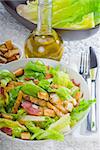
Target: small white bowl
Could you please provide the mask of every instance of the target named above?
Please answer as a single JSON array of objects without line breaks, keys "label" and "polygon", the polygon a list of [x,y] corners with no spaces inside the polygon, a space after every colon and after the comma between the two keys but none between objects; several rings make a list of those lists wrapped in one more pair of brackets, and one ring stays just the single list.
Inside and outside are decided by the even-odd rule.
[{"label": "small white bowl", "polygon": [[[14,60],[5,64],[1,63],[3,64],[0,63],[0,66],[8,64],[12,62],[17,61],[23,58],[24,56],[24,52],[22,48],[18,45],[16,43],[12,42],[13,45],[17,48],[18,48],[19,54],[20,54],[20,58],[18,60]],[[6,42],[2,42],[1,44],[0,42],[0,45],[4,43]]]}]

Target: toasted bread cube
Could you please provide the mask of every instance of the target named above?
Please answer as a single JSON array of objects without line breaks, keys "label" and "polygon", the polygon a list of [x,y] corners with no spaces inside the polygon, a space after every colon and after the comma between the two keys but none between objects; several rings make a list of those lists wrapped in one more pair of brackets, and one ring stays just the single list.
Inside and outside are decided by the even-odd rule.
[{"label": "toasted bread cube", "polygon": [[17,70],[13,72],[16,76],[20,76],[24,74],[24,69],[22,68],[21,68],[17,69]]},{"label": "toasted bread cube", "polygon": [[14,50],[10,50],[3,55],[7,58],[9,58],[13,56],[18,54],[18,52],[19,54],[18,49],[12,49]]},{"label": "toasted bread cube", "polygon": [[55,117],[55,113],[54,110],[46,108],[44,108],[44,116]]},{"label": "toasted bread cube", "polygon": [[14,104],[13,108],[12,109],[12,113],[17,113],[19,107],[22,100],[23,93],[21,92],[23,91],[19,91],[19,93],[15,103]]},{"label": "toasted bread cube", "polygon": [[47,101],[48,101],[49,97],[48,93],[44,92],[38,92],[38,98],[43,99]]},{"label": "toasted bread cube", "polygon": [[12,120],[13,118],[11,115],[7,114],[1,114],[3,118],[7,119]]},{"label": "toasted bread cube", "polygon": [[21,135],[21,139],[25,140],[29,140],[31,136],[29,132],[22,132]]},{"label": "toasted bread cube", "polygon": [[3,63],[7,63],[7,59],[1,56],[0,57],[0,62]]},{"label": "toasted bread cube", "polygon": [[5,44],[8,50],[12,50],[13,49],[13,45],[11,40],[9,40],[5,42]]},{"label": "toasted bread cube", "polygon": [[8,62],[9,62],[13,61],[17,59],[15,55],[13,56],[9,58],[8,57]]}]

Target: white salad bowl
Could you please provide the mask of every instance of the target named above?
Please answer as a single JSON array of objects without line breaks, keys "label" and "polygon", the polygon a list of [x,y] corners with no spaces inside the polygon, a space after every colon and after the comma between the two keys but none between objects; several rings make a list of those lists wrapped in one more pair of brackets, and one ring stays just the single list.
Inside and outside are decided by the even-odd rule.
[{"label": "white salad bowl", "polygon": [[[61,65],[61,69],[65,71],[66,69],[66,71],[69,75],[70,79],[74,79],[76,83],[80,83],[80,88],[83,94],[85,100],[88,100],[90,96],[89,91],[87,84],[80,74],[75,71],[71,68],[69,67],[71,66],[65,66],[65,64],[60,64],[62,63],[53,60],[47,59],[30,58],[26,59],[22,59],[17,61],[11,62],[5,65],[0,66],[0,70],[4,69],[8,69],[10,71],[14,71],[19,68],[24,67],[27,62],[30,61],[42,60],[46,65],[49,65],[54,67],[58,65],[59,64]],[[26,149],[30,150],[34,150],[38,149],[35,147],[42,146],[43,148],[44,144],[45,144],[51,141],[52,140],[35,140],[31,141],[27,140],[23,140],[11,137],[12,136],[9,136],[2,132],[0,132],[2,138],[6,140],[3,141],[10,143],[8,144],[13,146],[13,148],[11,149],[16,150],[22,150]],[[69,130],[67,129],[64,134],[66,135],[74,131],[77,127],[78,126],[81,124],[88,114],[89,110],[88,110],[86,114],[73,128]],[[7,149],[6,146],[8,145],[4,144],[5,149],[3,150]]]}]

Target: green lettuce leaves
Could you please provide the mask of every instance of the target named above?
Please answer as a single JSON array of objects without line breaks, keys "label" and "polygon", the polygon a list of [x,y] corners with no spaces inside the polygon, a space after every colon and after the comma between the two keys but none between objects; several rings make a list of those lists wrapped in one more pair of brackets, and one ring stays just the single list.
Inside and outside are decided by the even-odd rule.
[{"label": "green lettuce leaves", "polygon": [[96,99],[92,100],[82,100],[79,105],[80,106],[75,107],[71,113],[71,126],[74,126],[78,121],[82,119],[88,110],[89,106],[90,108],[92,104],[96,102]]},{"label": "green lettuce leaves", "polygon": [[61,85],[67,87],[69,81],[69,77],[68,74],[62,71],[58,71],[54,77],[53,79],[53,83],[58,84],[56,85]]},{"label": "green lettuce leaves", "polygon": [[24,125],[23,127],[21,124],[20,125],[18,121],[14,121],[2,118],[0,118],[0,128],[5,127],[11,128],[12,129],[12,133],[13,137],[20,137],[21,133],[22,132],[27,131],[27,129]]},{"label": "green lettuce leaves", "polygon": [[24,93],[31,96],[36,97],[37,97],[38,92],[47,92],[40,87],[34,84],[25,83],[27,84],[23,85],[21,89],[23,92]]},{"label": "green lettuce leaves", "polygon": [[18,95],[19,91],[21,90],[22,86],[19,86],[15,87],[15,88],[10,90],[9,93],[9,100],[8,104],[6,108],[7,112],[10,113],[12,109],[12,107],[13,107]]},{"label": "green lettuce leaves", "polygon": [[[87,29],[95,27],[98,24],[100,24],[100,0],[53,0],[53,8],[52,13],[53,11],[52,20],[52,24],[53,28],[59,28],[79,30],[80,29]],[[37,22],[37,16],[38,18],[37,12],[38,0],[34,0],[36,1],[29,2],[25,5],[18,8],[17,11],[20,15],[36,24]],[[44,12],[45,14],[47,11],[47,9],[45,9]]]},{"label": "green lettuce leaves", "polygon": [[0,78],[1,86],[6,86],[10,81],[15,80],[15,75],[11,72],[7,70],[0,70]]},{"label": "green lettuce leaves", "polygon": [[35,139],[39,140],[44,139],[50,139],[54,140],[63,141],[64,139],[64,135],[59,132],[52,129],[50,129],[44,130],[40,128],[35,126],[34,123],[30,122],[28,122],[27,121],[26,126],[31,133],[33,133],[33,137],[32,135],[31,140]]}]

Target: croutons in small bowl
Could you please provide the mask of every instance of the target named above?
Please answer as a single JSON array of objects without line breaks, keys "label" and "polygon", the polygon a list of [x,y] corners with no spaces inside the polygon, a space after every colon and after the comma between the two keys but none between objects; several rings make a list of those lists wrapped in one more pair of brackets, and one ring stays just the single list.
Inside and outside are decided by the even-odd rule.
[{"label": "croutons in small bowl", "polygon": [[22,52],[20,48],[10,40],[6,41],[5,42],[0,44],[0,65],[6,64],[13,61],[18,60],[21,58],[22,58]]}]

